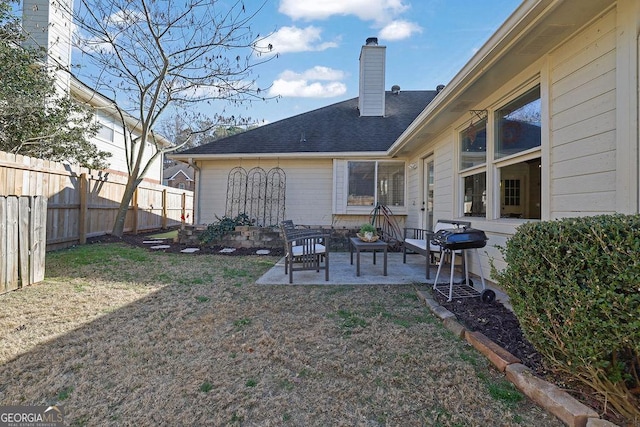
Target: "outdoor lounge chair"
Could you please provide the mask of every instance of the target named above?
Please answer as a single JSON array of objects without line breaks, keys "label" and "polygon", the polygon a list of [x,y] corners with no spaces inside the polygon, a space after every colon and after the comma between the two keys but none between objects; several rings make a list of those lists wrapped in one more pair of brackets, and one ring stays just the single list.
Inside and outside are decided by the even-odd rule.
[{"label": "outdoor lounge chair", "polygon": [[293,271],[314,270],[318,272],[322,269],[325,270],[325,281],[329,281],[329,245],[330,235],[328,231],[322,230],[318,230],[302,227],[296,227],[291,220],[286,220],[281,223],[281,228],[284,240],[285,260],[285,274],[289,274],[289,283],[293,283]]}]

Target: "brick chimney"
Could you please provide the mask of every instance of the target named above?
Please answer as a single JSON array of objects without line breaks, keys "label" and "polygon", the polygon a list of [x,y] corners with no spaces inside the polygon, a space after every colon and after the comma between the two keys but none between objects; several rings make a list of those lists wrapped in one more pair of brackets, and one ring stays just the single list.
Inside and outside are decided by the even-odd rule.
[{"label": "brick chimney", "polygon": [[360,116],[376,116],[380,117],[385,115],[385,64],[386,46],[378,46],[378,38],[371,37],[366,39],[366,43],[361,49],[360,58],[359,94],[358,107],[360,112]]},{"label": "brick chimney", "polygon": [[42,48],[47,52],[47,56],[42,58],[42,62],[51,69],[55,70],[58,84],[58,89],[68,95],[70,84],[71,44],[72,22],[69,12],[73,6],[73,0],[23,0],[22,28],[26,36],[24,45],[29,47]]}]

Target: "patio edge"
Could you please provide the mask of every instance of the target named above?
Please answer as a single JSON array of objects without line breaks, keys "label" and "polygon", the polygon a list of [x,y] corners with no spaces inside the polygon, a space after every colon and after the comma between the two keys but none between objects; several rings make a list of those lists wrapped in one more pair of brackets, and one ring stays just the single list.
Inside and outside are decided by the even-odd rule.
[{"label": "patio edge", "polygon": [[430,310],[437,317],[442,320],[444,326],[459,338],[464,339],[486,357],[501,372],[506,373],[506,378],[531,400],[569,426],[582,427],[596,424],[591,422],[597,421],[600,426],[602,421],[611,427],[616,425],[600,418],[597,412],[579,401],[553,384],[534,375],[526,366],[522,365],[520,360],[481,333],[467,330],[463,325],[458,322],[456,316],[438,303],[429,295],[417,289],[417,296]]}]

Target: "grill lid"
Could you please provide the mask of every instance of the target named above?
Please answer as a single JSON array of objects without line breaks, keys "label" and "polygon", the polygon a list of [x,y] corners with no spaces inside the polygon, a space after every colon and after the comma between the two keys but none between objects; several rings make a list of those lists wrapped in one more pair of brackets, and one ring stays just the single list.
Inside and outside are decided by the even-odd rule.
[{"label": "grill lid", "polygon": [[476,229],[463,227],[464,228],[444,229],[436,232],[430,243],[440,246],[445,249],[454,250],[477,248],[481,248],[485,246],[488,239],[484,231]]}]

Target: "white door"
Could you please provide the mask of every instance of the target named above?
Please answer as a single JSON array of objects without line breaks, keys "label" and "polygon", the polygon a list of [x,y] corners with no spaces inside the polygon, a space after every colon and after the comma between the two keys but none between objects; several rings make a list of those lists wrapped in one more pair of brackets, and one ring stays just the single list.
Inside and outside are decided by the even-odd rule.
[{"label": "white door", "polygon": [[423,192],[424,190],[422,205],[421,209],[422,213],[422,228],[430,230],[433,230],[434,184],[434,159],[432,155],[423,160]]}]

